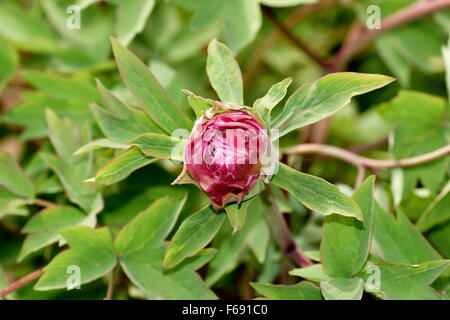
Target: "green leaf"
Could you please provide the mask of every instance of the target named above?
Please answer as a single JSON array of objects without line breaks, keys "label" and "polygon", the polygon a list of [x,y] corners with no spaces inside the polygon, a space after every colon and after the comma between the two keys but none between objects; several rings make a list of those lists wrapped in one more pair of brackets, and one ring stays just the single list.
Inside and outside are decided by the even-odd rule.
[{"label": "green leaf", "polygon": [[5,152],[0,152],[0,185],[4,187],[11,192],[28,200],[34,199],[34,189],[32,183],[30,179],[17,163],[10,155]]},{"label": "green leaf", "polygon": [[169,246],[164,257],[164,261],[163,266],[166,268],[172,268],[174,267],[185,259],[194,255],[206,246],[218,232],[225,219],[225,214],[216,213],[208,204],[208,206],[184,220],[170,242]]},{"label": "green leaf", "polygon": [[112,41],[113,51],[122,79],[138,101],[143,109],[150,117],[154,121],[170,135],[175,130],[181,128],[191,130],[193,123],[182,111],[168,95],[164,89],[151,72],[146,65],[117,41],[113,39]]},{"label": "green leaf", "polygon": [[193,1],[179,0],[174,0],[174,2],[188,10],[194,10],[196,11],[191,21],[192,28],[196,30],[206,30],[213,29],[218,25],[226,43],[232,50],[236,54],[251,42],[256,36],[261,26],[262,20],[261,11],[257,0],[229,0],[225,1],[219,0],[197,0]]},{"label": "green leaf", "polygon": [[35,290],[43,290],[62,289],[67,287],[68,279],[71,275],[69,267],[73,266],[77,266],[80,271],[81,284],[87,283],[99,278],[109,273],[116,265],[116,260],[114,248],[109,230],[106,228],[94,229],[83,226],[79,226],[66,229],[60,233],[68,243],[71,249],[63,251],[59,254],[43,269],[44,273],[34,287]]},{"label": "green leaf", "polygon": [[156,133],[163,133],[163,130],[156,125],[147,115],[145,112],[129,106],[118,98],[103,86],[100,81],[97,81],[97,86],[109,110],[106,110],[96,105],[91,105],[91,110],[95,117],[102,131],[109,139],[120,142],[126,142],[143,133],[151,132]]},{"label": "green leaf", "polygon": [[291,131],[321,120],[331,115],[349,103],[352,97],[358,95],[366,93],[382,87],[392,82],[394,79],[390,77],[382,75],[346,72],[344,73],[335,73],[327,75],[314,82],[304,85],[291,95],[287,101],[283,110],[272,123],[272,127],[280,129],[280,137]]},{"label": "green leaf", "polygon": [[[396,98],[380,107],[380,112],[384,119],[394,126],[394,141],[392,151],[396,159],[401,159],[418,156],[438,149],[445,146],[449,143],[446,114],[448,109],[446,100],[440,97],[430,95],[425,93],[402,90]],[[446,156],[442,158],[412,167],[402,168],[404,175],[404,190],[403,195],[406,196],[412,191],[419,179],[424,185],[433,192],[436,192],[445,175],[447,168],[447,161]]]},{"label": "green leaf", "polygon": [[[354,194],[352,198],[359,206],[363,214],[364,221],[359,221],[355,219],[335,214],[330,215],[326,217],[323,227],[321,245],[321,260],[326,273],[336,278],[340,277],[349,278],[356,274],[363,268],[369,253],[371,239],[373,226],[374,194],[374,176],[368,178]],[[330,283],[331,287],[334,284]]]},{"label": "green leaf", "polygon": [[56,242],[61,239],[59,233],[66,228],[80,224],[86,216],[81,212],[72,207],[61,206],[59,207],[44,209],[30,219],[21,231],[28,234],[23,244],[18,258],[18,262],[22,261],[29,254]]},{"label": "green leaf", "polygon": [[287,92],[288,87],[292,82],[292,78],[287,78],[272,86],[269,90],[265,96],[259,99],[254,102],[253,106],[259,113],[263,119],[267,123],[265,124],[270,124],[270,114],[272,110],[285,96]]},{"label": "green leaf", "polygon": [[354,278],[338,278],[327,281],[323,281],[320,285],[323,295],[326,300],[360,300],[362,297],[364,286],[363,279],[356,277]]},{"label": "green leaf", "polygon": [[160,159],[155,158],[151,158],[144,155],[137,146],[133,146],[128,149],[118,154],[112,159],[107,162],[96,172],[94,181],[99,184],[110,185],[122,180],[129,176],[132,172],[142,167],[159,160]]},{"label": "green leaf", "polygon": [[434,228],[428,233],[427,232],[427,236],[431,243],[439,252],[443,254],[445,258],[450,258],[450,237],[448,236],[450,233],[450,222],[438,226]]},{"label": "green leaf", "polygon": [[7,83],[13,76],[16,70],[18,63],[19,58],[15,48],[11,45],[5,40],[0,38],[0,92],[3,90]]},{"label": "green leaf", "polygon": [[420,217],[416,224],[418,229],[422,232],[428,231],[430,229],[435,226],[446,222],[450,220],[450,181],[436,198],[428,207],[425,211]]},{"label": "green leaf", "polygon": [[225,209],[228,219],[235,232],[236,232],[242,229],[245,224],[247,213],[248,208],[253,201],[255,199],[253,198],[239,204],[235,203],[226,206]]},{"label": "green leaf", "polygon": [[208,273],[206,277],[206,282],[209,286],[213,285],[225,275],[234,270],[248,254],[251,251],[259,263],[263,264],[266,260],[266,255],[270,240],[270,231],[261,211],[264,210],[261,200],[257,197],[248,208],[247,221],[241,230],[233,235],[233,230],[230,225],[224,224],[212,245],[219,250],[217,254],[208,266]]},{"label": "green leaf", "polygon": [[214,39],[213,38],[208,47],[207,72],[210,82],[212,86],[218,95],[222,102],[234,103],[243,105],[244,101],[243,96],[243,86],[242,75],[238,64],[230,50],[223,44]]},{"label": "green leaf", "polygon": [[428,286],[435,280],[450,266],[450,260],[438,260],[427,262],[417,265],[395,264],[386,264],[382,263],[374,265],[380,269],[380,290],[373,290],[376,295],[384,299],[391,300],[439,300],[443,298],[432,288]]},{"label": "green leaf", "polygon": [[27,206],[26,208],[27,202],[23,199],[18,197],[5,189],[0,189],[0,219],[7,215],[11,215],[26,216],[28,213]]},{"label": "green leaf", "polygon": [[299,283],[294,285],[277,285],[262,283],[250,283],[253,288],[265,297],[272,300],[323,300],[318,287],[311,283],[306,281],[303,281]]},{"label": "green leaf", "polygon": [[120,231],[115,242],[116,250],[122,255],[128,255],[147,246],[157,247],[161,245],[174,226],[183,207],[186,200],[186,194],[182,198],[166,197],[160,199],[156,201],[146,209],[139,214]]},{"label": "green leaf", "polygon": [[308,280],[317,282],[326,281],[328,281],[334,279],[324,272],[324,270],[322,264],[313,264],[313,265],[301,268],[296,268],[290,271],[288,275],[301,277]]},{"label": "green leaf", "polygon": [[188,94],[188,100],[189,104],[193,110],[196,115],[197,119],[198,119],[203,116],[205,111],[212,107],[215,104],[209,99],[198,96],[191,92],[187,90],[183,90],[183,92]]},{"label": "green leaf", "polygon": [[339,214],[344,216],[353,217],[359,220],[363,220],[363,216],[359,207],[354,201],[339,191],[337,187],[320,178],[299,172],[282,163],[279,163],[279,170],[273,178],[272,183],[281,188],[286,190],[307,207],[312,210],[325,215],[329,215],[333,213]]},{"label": "green leaf", "polygon": [[18,6],[3,3],[0,7],[0,35],[1,35],[13,42],[16,47],[22,50],[31,52],[44,53],[54,52],[56,45],[56,40],[54,35],[44,22],[33,15],[29,14]]},{"label": "green leaf", "polygon": [[186,260],[171,270],[165,270],[161,267],[166,248],[163,244],[162,246],[155,248],[151,246],[147,246],[137,252],[121,258],[120,261],[124,271],[127,275],[129,279],[143,291],[148,299],[162,300],[173,299],[179,299],[184,300],[191,299],[206,300],[217,299],[216,295],[206,286],[200,277],[195,271],[206,263],[215,255],[215,249],[206,249],[201,251],[195,256]]},{"label": "green leaf", "polygon": [[383,260],[392,263],[418,264],[432,260],[437,260],[442,258],[432,247],[417,229],[400,210],[397,213],[397,219],[391,214],[385,211],[377,204],[375,206],[374,229],[374,236],[373,241]]},{"label": "green leaf", "polygon": [[75,151],[73,155],[76,156],[91,151],[104,148],[117,149],[126,149],[130,147],[130,146],[131,145],[122,143],[109,140],[109,139],[104,138],[102,139],[98,139],[90,142],[84,145]]},{"label": "green leaf", "polygon": [[130,144],[137,145],[146,156],[150,156],[162,159],[170,159],[179,161],[183,161],[184,157],[184,147],[188,141],[179,139],[175,137],[170,137],[166,135],[162,134],[152,133],[147,133],[141,135],[130,141]]},{"label": "green leaf", "polygon": [[311,4],[316,3],[319,1],[317,0],[259,0],[260,3],[267,6],[276,7],[286,7],[295,6],[303,4]]},{"label": "green leaf", "polygon": [[116,31],[117,39],[126,46],[132,41],[134,37],[144,29],[145,24],[153,9],[156,0],[136,0],[130,3],[120,2],[117,8],[117,20],[115,25]]},{"label": "green leaf", "polygon": [[52,97],[63,99],[76,99],[84,102],[87,104],[93,102],[101,102],[100,96],[93,84],[85,81],[63,77],[32,70],[25,70],[20,73],[22,77],[35,87],[43,91]]}]

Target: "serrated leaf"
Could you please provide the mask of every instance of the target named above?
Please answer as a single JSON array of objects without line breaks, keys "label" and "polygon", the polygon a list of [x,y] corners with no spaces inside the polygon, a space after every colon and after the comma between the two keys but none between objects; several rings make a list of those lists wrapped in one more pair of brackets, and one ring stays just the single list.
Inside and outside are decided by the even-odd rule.
[{"label": "serrated leaf", "polygon": [[299,172],[280,162],[278,171],[273,178],[272,183],[281,188],[286,190],[307,207],[312,210],[325,215],[329,215],[334,213],[349,217],[353,217],[359,220],[363,220],[363,216],[359,207],[354,201],[339,191],[337,187],[320,178]]},{"label": "serrated leaf", "polygon": [[169,134],[175,130],[181,128],[190,130],[194,126],[192,122],[175,103],[170,97],[145,64],[141,61],[133,54],[124,47],[116,40],[112,40],[113,51],[122,79],[138,101],[143,109],[150,117],[150,118]]},{"label": "serrated leaf", "polygon": [[117,39],[126,46],[132,41],[134,37],[144,29],[145,24],[153,9],[155,2],[154,0],[136,0],[129,3],[120,2],[117,8],[117,18],[116,25],[115,23]]},{"label": "serrated leaf", "polygon": [[[364,221],[359,221],[355,219],[335,214],[326,217],[323,227],[321,245],[321,261],[326,273],[336,278],[340,277],[349,278],[356,274],[363,268],[369,253],[373,227],[374,195],[374,176],[368,178],[354,194],[351,198],[359,205],[364,217]],[[329,283],[330,286],[338,285],[338,283]]]},{"label": "serrated leaf", "polygon": [[22,261],[27,256],[31,253],[36,251],[58,241],[60,238],[59,232],[68,227],[79,225],[84,219],[86,215],[72,207],[61,206],[59,207],[44,209],[34,216],[26,223],[21,232],[28,234],[22,245],[22,247],[18,258],[18,262]]},{"label": "serrated leaf", "polygon": [[4,152],[0,152],[0,186],[2,186],[11,192],[17,195],[25,198],[29,200],[34,199],[34,190],[33,185],[30,179],[27,175],[12,157],[8,153]]},{"label": "serrated leaf", "polygon": [[225,219],[225,214],[217,213],[208,205],[208,206],[184,220],[171,240],[165,255],[163,266],[166,268],[172,268],[174,267],[185,259],[194,255],[202,249],[209,243],[219,230]]},{"label": "serrated leaf", "polygon": [[432,260],[437,260],[442,258],[440,256],[416,228],[400,210],[397,213],[397,219],[391,214],[385,211],[377,204],[375,204],[374,229],[373,240],[377,249],[381,254],[381,258],[387,262],[394,263],[417,264]]},{"label": "serrated leaf", "polygon": [[249,283],[253,288],[265,297],[272,300],[322,300],[322,296],[318,287],[311,283],[306,281],[303,281],[299,283],[294,285],[277,285],[262,283]]},{"label": "serrated leaf", "polygon": [[188,141],[180,139],[175,137],[171,137],[163,134],[151,133],[147,133],[138,136],[130,141],[130,143],[139,147],[142,152],[147,156],[155,157],[161,159],[169,159],[179,161],[183,161],[184,157],[184,147]]},{"label": "serrated leaf", "polygon": [[280,137],[291,131],[321,120],[331,115],[349,103],[352,97],[358,95],[369,92],[382,87],[392,82],[394,79],[390,77],[382,75],[346,72],[344,73],[335,73],[325,76],[314,82],[306,84],[293,93],[287,101],[284,108],[278,116],[272,123],[272,127],[280,129]]},{"label": "serrated leaf", "polygon": [[391,264],[383,263],[374,265],[380,269],[380,289],[375,291],[378,296],[384,299],[391,300],[441,300],[442,298],[439,293],[428,286],[435,280],[450,266],[450,260],[434,260],[417,265],[397,264]]},{"label": "serrated leaf", "polygon": [[128,177],[131,173],[140,168],[156,161],[160,159],[145,156],[140,150],[140,148],[136,146],[133,146],[128,149],[119,153],[113,158],[107,162],[96,172],[95,177],[95,182],[99,184],[108,185],[113,184]]},{"label": "serrated leaf", "polygon": [[120,255],[128,255],[147,246],[159,247],[167,236],[174,226],[183,207],[186,200],[186,194],[183,198],[165,197],[156,201],[146,209],[140,213],[120,231],[116,238],[115,245]]},{"label": "serrated leaf", "polygon": [[244,101],[243,96],[243,86],[242,75],[238,64],[230,50],[223,44],[214,39],[213,38],[208,47],[207,72],[210,82],[212,86],[218,95],[222,102],[234,103],[243,105]]},{"label": "serrated leaf", "polygon": [[364,286],[363,279],[356,277],[354,278],[337,278],[327,281],[323,281],[320,283],[321,291],[323,295],[326,300],[361,300]]},{"label": "serrated leaf", "polygon": [[79,267],[81,284],[90,282],[109,273],[115,267],[117,262],[111,236],[107,228],[95,229],[82,226],[68,228],[60,233],[68,243],[71,249],[63,251],[59,254],[43,269],[44,273],[34,287],[35,290],[42,290],[62,289],[67,287],[68,277],[72,274],[67,270],[71,266],[75,266]]},{"label": "serrated leaf", "polygon": [[270,114],[272,110],[285,96],[287,92],[288,87],[292,82],[292,78],[287,78],[272,86],[269,90],[265,96],[259,99],[254,102],[253,106],[259,113],[263,119],[267,123],[265,124],[270,124]]}]

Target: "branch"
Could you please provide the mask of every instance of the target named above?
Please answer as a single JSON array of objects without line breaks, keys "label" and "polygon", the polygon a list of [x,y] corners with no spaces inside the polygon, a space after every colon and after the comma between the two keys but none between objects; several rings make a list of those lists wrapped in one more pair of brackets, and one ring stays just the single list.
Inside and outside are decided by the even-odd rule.
[{"label": "branch", "polygon": [[267,221],[271,229],[277,243],[281,250],[301,267],[312,265],[312,263],[297,246],[285,221],[276,203],[276,200],[269,185],[266,185],[264,192],[263,200],[268,210],[263,210]]},{"label": "branch", "polygon": [[299,48],[314,61],[321,66],[324,70],[328,70],[328,61],[321,57],[297,36],[292,33],[289,27],[283,22],[277,19],[273,11],[270,7],[262,6],[262,11],[272,22],[280,31],[283,34],[296,46]]},{"label": "branch", "polygon": [[34,203],[38,206],[47,208],[51,208],[58,207],[58,204],[42,199],[36,198]]},{"label": "branch", "polygon": [[407,167],[418,165],[435,160],[450,153],[450,144],[446,146],[429,153],[414,157],[400,160],[378,160],[364,157],[350,151],[329,145],[319,144],[301,144],[285,149],[284,154],[318,154],[328,156],[339,159],[352,164],[358,167],[371,168],[384,168]]},{"label": "branch", "polygon": [[43,273],[42,269],[39,269],[18,280],[10,284],[9,286],[2,290],[0,290],[0,296],[3,297],[17,290],[40,277]]},{"label": "branch", "polygon": [[353,24],[348,33],[343,45],[336,55],[326,62],[329,67],[328,71],[333,72],[343,70],[348,62],[354,54],[364,47],[379,35],[387,31],[424,17],[434,12],[444,8],[450,7],[450,0],[420,0],[407,7],[388,16],[381,21],[381,28],[367,30],[360,21]]}]

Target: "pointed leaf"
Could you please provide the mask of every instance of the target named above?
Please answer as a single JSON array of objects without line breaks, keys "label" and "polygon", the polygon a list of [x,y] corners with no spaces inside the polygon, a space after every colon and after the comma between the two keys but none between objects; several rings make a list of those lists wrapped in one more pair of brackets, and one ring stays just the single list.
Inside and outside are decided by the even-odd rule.
[{"label": "pointed leaf", "polygon": [[217,213],[209,206],[185,219],[173,237],[166,252],[163,264],[165,268],[172,268],[181,262],[185,259],[194,255],[202,249],[209,243],[219,230],[225,219],[225,214]]},{"label": "pointed leaf", "polygon": [[337,187],[320,178],[299,172],[280,162],[278,171],[271,181],[279,187],[286,190],[307,207],[316,212],[326,215],[334,213],[355,218],[359,220],[364,220],[360,209],[354,201],[339,191]]},{"label": "pointed leaf", "polygon": [[218,95],[222,102],[234,103],[242,105],[244,103],[243,94],[243,85],[241,72],[239,66],[230,50],[223,44],[214,39],[210,43],[208,47],[207,73],[212,86]]},{"label": "pointed leaf", "polygon": [[273,300],[323,300],[318,287],[311,283],[306,281],[303,281],[295,285],[277,285],[262,283],[250,283],[253,288],[261,294],[267,298]]}]

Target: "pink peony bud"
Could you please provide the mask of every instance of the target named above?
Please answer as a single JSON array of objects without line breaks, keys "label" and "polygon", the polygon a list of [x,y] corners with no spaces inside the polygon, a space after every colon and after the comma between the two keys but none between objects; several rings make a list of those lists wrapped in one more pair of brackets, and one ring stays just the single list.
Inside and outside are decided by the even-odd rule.
[{"label": "pink peony bud", "polygon": [[187,144],[185,152],[185,170],[193,181],[209,196],[214,208],[217,210],[224,207],[227,203],[235,201],[239,203],[254,185],[260,176],[261,170],[261,160],[267,148],[268,138],[265,128],[251,115],[242,111],[230,111],[214,115],[211,119],[204,120],[195,127]]}]

